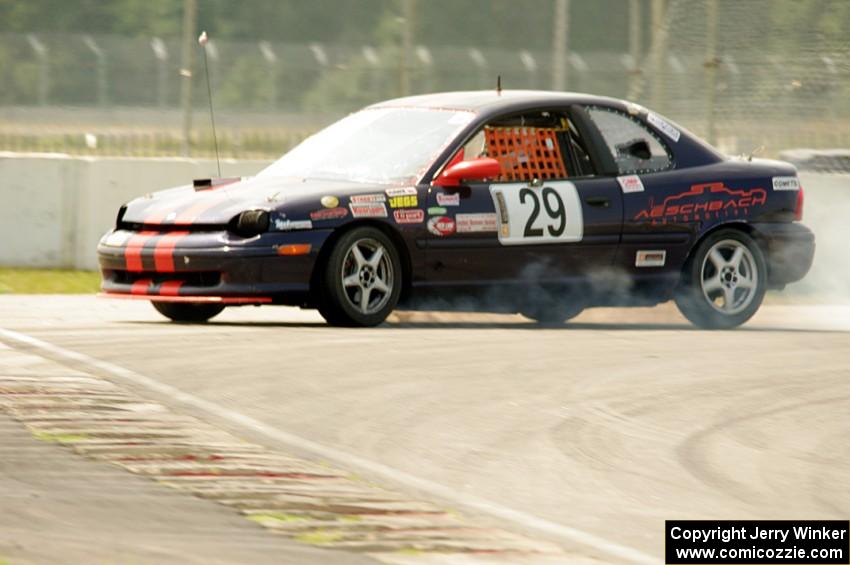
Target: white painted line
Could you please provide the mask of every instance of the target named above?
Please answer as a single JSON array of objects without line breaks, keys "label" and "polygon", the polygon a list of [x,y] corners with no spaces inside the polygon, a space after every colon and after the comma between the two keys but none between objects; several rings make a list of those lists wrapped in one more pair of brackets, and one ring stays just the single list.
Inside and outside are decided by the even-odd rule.
[{"label": "white painted line", "polygon": [[633,548],[612,542],[596,535],[566,526],[471,495],[461,493],[454,489],[332,447],[326,446],[276,428],[250,417],[203,399],[120,366],[54,345],[25,334],[0,328],[0,337],[88,366],[110,375],[167,396],[174,400],[268,437],[274,440],[337,463],[347,469],[358,469],[494,517],[514,523],[522,527],[593,548],[610,556],[633,563],[657,565],[662,557],[654,557]]}]

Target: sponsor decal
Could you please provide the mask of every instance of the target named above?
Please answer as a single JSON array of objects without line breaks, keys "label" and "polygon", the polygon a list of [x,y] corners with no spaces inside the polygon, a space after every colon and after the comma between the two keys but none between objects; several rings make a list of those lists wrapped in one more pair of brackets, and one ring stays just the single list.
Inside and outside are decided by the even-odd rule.
[{"label": "sponsor decal", "polygon": [[629,175],[625,176],[621,176],[616,178],[621,187],[623,193],[629,193],[642,192],[644,191],[644,187],[640,178],[636,175]]},{"label": "sponsor decal", "polygon": [[311,220],[301,220],[295,221],[287,219],[276,218],[274,221],[274,226],[275,230],[280,231],[308,230],[313,228]]},{"label": "sponsor decal", "polygon": [[402,196],[407,195],[417,195],[418,193],[416,187],[401,187],[399,188],[389,188],[385,191],[388,197]]},{"label": "sponsor decal", "polygon": [[447,213],[447,209],[444,207],[430,207],[427,211],[429,215],[443,215]]},{"label": "sponsor decal", "polygon": [[438,217],[433,217],[428,220],[427,227],[429,232],[437,236],[448,236],[454,234],[456,227],[455,222],[452,218],[444,216],[436,216]]},{"label": "sponsor decal", "polygon": [[666,250],[639,250],[636,253],[635,267],[664,267],[666,260]]},{"label": "sponsor decal", "polygon": [[774,192],[775,191],[788,191],[799,190],[800,186],[799,179],[796,177],[773,177],[772,182]]},{"label": "sponsor decal", "polygon": [[666,197],[660,204],[655,205],[651,197],[648,207],[638,212],[633,219],[637,221],[643,220],[662,224],[671,221],[698,221],[733,216],[746,216],[756,207],[766,203],[766,191],[760,187],[749,190],[736,190],[725,186],[723,182],[692,185],[688,191]]},{"label": "sponsor decal", "polygon": [[424,222],[425,215],[424,211],[420,209],[401,209],[393,211],[393,217],[398,224],[415,224]]},{"label": "sponsor decal", "polygon": [[476,213],[474,214],[457,214],[455,217],[457,233],[492,232],[496,232],[498,228],[497,218],[495,213]]},{"label": "sponsor decal", "polygon": [[391,208],[409,208],[418,206],[418,197],[415,195],[403,195],[401,196],[394,196],[389,198],[389,204]]},{"label": "sponsor decal", "polygon": [[679,130],[658,115],[650,112],[647,116],[647,121],[675,142],[678,142],[681,134]]},{"label": "sponsor decal", "polygon": [[317,221],[343,218],[348,215],[348,210],[340,207],[336,207],[332,208],[327,208],[314,211],[310,213],[311,220]]},{"label": "sponsor decal", "polygon": [[339,207],[339,199],[335,196],[329,195],[321,197],[320,202],[323,207],[331,209]]},{"label": "sponsor decal", "polygon": [[357,218],[362,217],[386,217],[388,216],[385,204],[381,203],[373,203],[359,204],[353,203],[349,205],[351,210],[353,217]]},{"label": "sponsor decal", "polygon": [[460,197],[459,193],[448,194],[446,193],[437,193],[436,198],[437,202],[439,206],[458,206],[460,203]]},{"label": "sponsor decal", "polygon": [[365,195],[355,195],[350,197],[350,202],[357,204],[372,203],[385,202],[386,198],[384,194],[367,194]]}]

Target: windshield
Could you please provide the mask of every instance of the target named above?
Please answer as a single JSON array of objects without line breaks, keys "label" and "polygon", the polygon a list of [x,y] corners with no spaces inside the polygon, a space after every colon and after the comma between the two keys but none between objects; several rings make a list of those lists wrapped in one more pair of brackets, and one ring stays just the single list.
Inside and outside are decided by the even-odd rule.
[{"label": "windshield", "polygon": [[474,116],[472,112],[406,108],[379,108],[360,111],[337,122],[307,139],[259,174],[259,176],[288,176],[394,184],[413,183],[439,152]]}]

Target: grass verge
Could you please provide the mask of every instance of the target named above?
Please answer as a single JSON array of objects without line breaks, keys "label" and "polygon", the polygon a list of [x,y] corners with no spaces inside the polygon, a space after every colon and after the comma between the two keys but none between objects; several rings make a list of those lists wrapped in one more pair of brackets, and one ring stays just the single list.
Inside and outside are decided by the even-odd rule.
[{"label": "grass verge", "polygon": [[67,270],[13,268],[0,268],[0,294],[62,294],[97,293],[100,288],[100,276],[99,272]]}]

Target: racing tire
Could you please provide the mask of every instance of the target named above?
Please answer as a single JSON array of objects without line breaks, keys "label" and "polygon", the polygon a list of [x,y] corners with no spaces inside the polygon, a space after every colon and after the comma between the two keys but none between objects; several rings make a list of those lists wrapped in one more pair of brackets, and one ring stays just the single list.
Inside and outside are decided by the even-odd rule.
[{"label": "racing tire", "polygon": [[763,253],[757,243],[742,231],[731,229],[722,229],[710,235],[702,241],[684,267],[681,283],[674,300],[682,314],[695,325],[704,329],[731,329],[744,323],[754,315],[762,303],[767,286],[767,268]]},{"label": "racing tire", "polygon": [[543,305],[525,306],[520,310],[520,314],[527,318],[536,322],[541,325],[557,325],[562,324],[579,315],[585,309],[581,304],[569,303],[558,303],[547,306]]},{"label": "racing tire", "polygon": [[531,289],[519,308],[519,313],[541,325],[557,325],[562,324],[579,315],[585,309],[586,303],[579,288],[569,288],[535,287]]},{"label": "racing tire", "polygon": [[393,310],[400,297],[402,285],[402,272],[399,254],[390,238],[377,228],[363,226],[344,233],[336,243],[325,263],[320,285],[319,311],[328,323],[335,326],[354,327],[373,327],[382,323]]},{"label": "racing tire", "polygon": [[220,313],[224,310],[225,306],[221,304],[195,303],[184,303],[153,301],[152,305],[158,312],[175,322],[184,323],[203,323],[207,321]]}]

